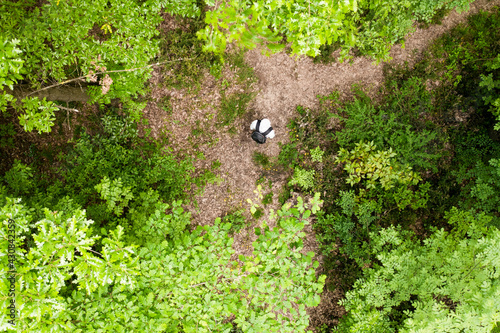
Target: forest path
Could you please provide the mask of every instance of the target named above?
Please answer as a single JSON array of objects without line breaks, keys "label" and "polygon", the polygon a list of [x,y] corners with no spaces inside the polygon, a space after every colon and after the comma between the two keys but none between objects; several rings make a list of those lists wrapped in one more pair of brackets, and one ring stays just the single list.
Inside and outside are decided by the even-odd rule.
[{"label": "forest path", "polygon": [[[208,184],[203,194],[195,197],[199,207],[188,206],[193,213],[193,222],[200,225],[212,224],[215,218],[223,216],[234,207],[242,207],[248,209],[247,198],[255,199],[256,182],[263,173],[262,168],[252,163],[252,156],[255,151],[271,156],[278,156],[280,151],[279,143],[288,143],[288,130],[286,126],[291,119],[297,115],[295,110],[297,105],[313,108],[318,105],[317,95],[326,95],[337,89],[344,96],[350,93],[351,86],[355,83],[360,83],[365,87],[379,88],[383,81],[383,64],[375,65],[371,59],[364,57],[355,58],[352,64],[335,62],[327,65],[313,63],[312,59],[305,57],[295,59],[284,53],[280,53],[269,57],[263,56],[257,49],[246,53],[246,61],[254,70],[259,81],[251,87],[257,94],[244,118],[236,121],[237,134],[230,135],[226,129],[220,129],[213,126],[221,99],[220,80],[215,80],[211,75],[206,75],[201,87],[193,90],[183,89],[179,90],[162,88],[163,74],[156,70],[151,80],[153,98],[159,101],[168,95],[172,106],[172,114],[168,115],[157,103],[149,103],[145,111],[156,136],[163,130],[167,132],[175,150],[184,154],[191,154],[194,147],[203,153],[205,158],[196,165],[206,167],[218,160],[221,164],[218,173],[223,180],[220,184]],[[479,0],[472,4],[470,11],[459,14],[454,11],[442,20],[442,25],[433,25],[426,29],[418,29],[407,37],[405,50],[396,44],[391,51],[392,63],[412,62],[421,54],[432,41],[461,22],[466,21],[468,15],[500,5],[500,0]],[[260,146],[251,140],[249,126],[252,120],[265,117],[270,119],[277,136]],[[270,208],[278,209],[278,196],[289,174],[283,174],[268,172],[267,177],[272,181],[273,203],[267,206],[264,217],[268,214]],[[250,236],[243,233],[235,235],[234,247],[238,253],[251,254],[250,242],[256,237],[250,231]],[[316,249],[314,234],[308,225],[309,233],[305,243],[307,251]],[[235,81],[235,73],[230,69],[225,69],[222,77],[229,82]],[[226,87],[226,95],[245,87],[241,85]],[[204,134],[195,137],[193,129],[201,127]],[[268,187],[263,194],[270,192]]]},{"label": "forest path", "polygon": [[[186,208],[192,212],[192,223],[200,225],[213,224],[215,218],[223,216],[237,207],[245,209],[248,217],[249,204],[245,201],[249,198],[255,201],[256,181],[264,174],[267,178],[263,193],[273,192],[273,202],[264,209],[264,216],[268,216],[269,209],[279,210],[278,197],[289,174],[283,174],[278,171],[265,171],[253,163],[252,158],[255,151],[271,156],[278,156],[280,151],[279,143],[289,143],[287,123],[296,116],[297,105],[313,108],[318,105],[317,95],[327,95],[337,89],[343,97],[349,95],[352,84],[359,83],[375,92],[383,82],[383,64],[374,64],[372,60],[365,57],[357,57],[350,63],[314,64],[310,58],[302,57],[295,59],[282,52],[269,57],[261,55],[258,50],[247,52],[245,60],[253,69],[259,80],[248,88],[241,83],[235,85],[237,75],[233,68],[225,68],[222,79],[218,80],[207,74],[198,89],[169,89],[161,86],[166,74],[155,69],[151,81],[152,97],[156,102],[149,102],[144,112],[156,137],[165,131],[174,150],[182,155],[194,155],[194,149],[203,153],[205,159],[196,161],[196,168],[206,168],[216,161],[221,162],[217,174],[223,180],[219,183],[208,184],[202,194],[194,196],[199,206],[190,205]],[[426,29],[418,29],[407,37],[405,50],[396,44],[391,51],[392,63],[402,64],[407,60],[411,65],[434,40],[460,23],[465,22],[469,15],[500,5],[500,0],[479,0],[472,4],[469,11],[459,14],[454,11],[444,18],[440,25],[433,25]],[[228,128],[217,128],[215,124],[223,92],[227,95],[247,89],[256,92],[256,96],[250,104],[246,115],[235,122],[236,134],[228,134]],[[343,314],[344,309],[336,304],[343,297],[342,292],[324,290],[320,306],[308,310],[311,316],[311,324],[327,323]],[[249,126],[253,119],[269,117],[277,136],[260,146],[251,140]],[[263,218],[245,231],[235,234],[233,246],[237,254],[252,255],[251,243],[256,239],[253,228],[262,222]],[[305,229],[304,251],[318,252],[318,246],[310,224]],[[171,106],[170,114],[160,107],[162,99],[169,96]],[[272,180],[272,188],[267,187],[267,180]],[[322,255],[317,255],[315,259],[322,262]],[[268,221],[271,228],[275,223]]]}]

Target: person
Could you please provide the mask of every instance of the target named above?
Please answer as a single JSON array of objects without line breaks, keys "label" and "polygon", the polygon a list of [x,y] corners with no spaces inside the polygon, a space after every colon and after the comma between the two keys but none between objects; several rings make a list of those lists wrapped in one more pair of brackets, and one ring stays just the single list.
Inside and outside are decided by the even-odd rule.
[{"label": "person", "polygon": [[260,144],[264,144],[266,142],[266,138],[272,139],[275,135],[275,133],[273,129],[269,120],[269,119],[265,118],[261,120],[254,120],[251,124],[250,129],[253,130],[251,138],[256,142]]}]

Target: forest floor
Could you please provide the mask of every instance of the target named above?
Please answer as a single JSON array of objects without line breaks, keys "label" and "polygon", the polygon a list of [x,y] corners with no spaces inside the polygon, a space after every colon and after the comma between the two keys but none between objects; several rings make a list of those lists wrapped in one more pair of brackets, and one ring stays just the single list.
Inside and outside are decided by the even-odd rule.
[{"label": "forest floor", "polygon": [[[194,196],[198,204],[187,207],[193,214],[192,222],[201,225],[212,224],[215,218],[223,216],[238,207],[248,210],[247,199],[255,199],[256,182],[263,176],[272,183],[273,202],[265,207],[263,221],[271,209],[279,209],[278,197],[290,175],[276,170],[265,170],[251,160],[255,151],[271,157],[279,156],[280,144],[287,144],[289,139],[287,124],[297,115],[295,109],[299,105],[309,108],[318,107],[317,95],[327,95],[336,90],[345,98],[349,98],[352,85],[358,83],[375,94],[383,82],[383,63],[377,64],[367,57],[355,57],[352,62],[323,64],[316,64],[308,57],[293,58],[284,52],[267,57],[261,54],[259,50],[253,50],[246,53],[245,60],[253,69],[258,80],[254,82],[249,78],[238,79],[238,68],[226,66],[219,81],[207,73],[200,86],[181,89],[165,88],[162,82],[169,73],[156,69],[150,81],[153,99],[144,110],[155,137],[166,133],[172,146],[177,153],[192,155],[195,151],[203,153],[204,159],[195,163],[198,168],[206,168],[219,160],[220,166],[217,173],[221,181],[207,185],[203,193]],[[426,29],[416,28],[415,32],[407,36],[404,50],[398,44],[391,49],[391,64],[403,64],[406,60],[411,67],[431,42],[458,24],[466,21],[468,15],[500,5],[500,0],[479,0],[472,4],[469,11],[460,14],[454,11],[448,14],[439,25],[432,25]],[[236,120],[233,128],[216,126],[218,111],[224,96],[253,92],[254,97],[247,107],[247,112]],[[326,322],[333,316],[338,317],[344,309],[336,304],[342,296],[340,291],[324,291],[320,306],[311,310],[311,323]],[[251,140],[249,126],[253,119],[269,118],[277,136],[260,146]],[[254,225],[235,235],[234,248],[238,254],[250,255],[252,251],[251,243],[257,238],[252,231],[260,222],[255,221]],[[306,229],[305,251],[318,251],[314,233],[310,225]],[[161,106],[165,98],[169,98],[170,109],[166,110]],[[322,260],[320,255],[315,260]],[[273,226],[272,220],[267,224]]]}]

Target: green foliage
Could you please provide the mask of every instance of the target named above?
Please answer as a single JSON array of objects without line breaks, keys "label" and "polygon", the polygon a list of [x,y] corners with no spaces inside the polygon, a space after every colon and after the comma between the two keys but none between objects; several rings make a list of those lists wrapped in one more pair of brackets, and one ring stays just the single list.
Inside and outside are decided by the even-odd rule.
[{"label": "green foliage", "polygon": [[346,182],[352,186],[363,181],[364,188],[360,189],[358,200],[363,199],[379,197],[383,197],[387,200],[392,199],[400,210],[410,205],[413,210],[424,206],[426,202],[426,198],[425,194],[429,187],[423,186],[421,192],[414,192],[408,187],[417,185],[422,178],[408,166],[390,160],[397,155],[390,149],[387,151],[375,151],[375,146],[373,142],[367,143],[359,142],[352,151],[341,148],[336,160],[337,163],[344,163],[344,168],[349,174]]},{"label": "green foliage", "polygon": [[0,90],[5,86],[9,87],[12,91],[14,83],[17,83],[17,80],[22,80],[23,66],[24,61],[21,58],[22,51],[16,46],[20,44],[20,42],[18,39],[6,40],[0,38]]},{"label": "green foliage", "polygon": [[341,192],[337,203],[341,210],[333,214],[323,214],[319,215],[314,227],[318,231],[317,236],[323,254],[329,254],[337,248],[337,237],[340,242],[338,249],[340,253],[346,255],[357,262],[359,267],[363,267],[367,263],[369,263],[371,258],[366,252],[366,246],[365,241],[368,240],[370,228],[373,222],[377,220],[376,213],[380,213],[380,206],[374,201],[368,201],[361,203],[357,202],[354,191]]},{"label": "green foliage", "polygon": [[29,132],[35,129],[40,133],[45,132],[50,132],[55,120],[55,116],[54,112],[58,109],[52,101],[47,101],[44,97],[41,101],[36,97],[27,97],[21,100],[22,104],[16,108],[23,108],[24,112],[19,115],[19,122],[21,126],[23,126],[24,130]]},{"label": "green foliage", "polygon": [[107,177],[104,177],[99,184],[95,186],[96,191],[100,194],[101,198],[106,201],[108,211],[113,212],[117,217],[121,216],[125,207],[127,207],[129,201],[134,198],[131,192],[131,187],[124,187],[122,183],[121,178],[116,179],[111,182]]},{"label": "green foliage", "polygon": [[[496,79],[493,78],[493,73],[489,73],[488,75],[481,74],[481,81],[479,85],[480,87],[484,87],[488,90],[488,95],[482,97],[486,105],[490,105],[490,109],[491,113],[495,116],[497,122],[494,127],[495,130],[500,130],[500,97],[497,96],[500,90],[500,78],[498,74]],[[486,63],[486,67],[491,71],[495,71],[495,75],[500,66],[500,53],[495,59],[490,62]]]},{"label": "green foliage", "polygon": [[256,219],[254,220],[259,220],[264,214],[263,208],[261,207],[257,207],[259,208],[256,208],[254,212],[253,211],[252,216]]},{"label": "green foliage", "polygon": [[287,200],[291,197],[291,189],[287,186],[289,185],[285,185],[279,195],[278,200],[279,204],[281,205],[285,204]]},{"label": "green foliage", "polygon": [[297,185],[306,190],[309,190],[313,188],[314,184],[315,170],[308,170],[302,169],[298,167],[294,169],[294,174],[292,178],[289,182],[288,186]]},{"label": "green foliage", "polygon": [[[189,15],[190,18],[175,16],[169,19],[175,21],[177,28],[163,32],[161,36],[159,48],[160,52],[159,56],[160,60],[173,60],[186,59],[183,61],[176,61],[161,69],[165,73],[163,81],[168,87],[183,88],[192,88],[198,86],[203,78],[206,69],[210,68],[212,73],[219,64],[222,70],[223,63],[215,55],[201,51],[204,43],[196,37],[196,32],[204,27],[204,25],[202,17]],[[179,2],[168,1],[170,6],[179,5]],[[196,1],[185,1],[185,3],[191,2],[196,9]],[[216,76],[215,71],[212,75]]]},{"label": "green foliage", "polygon": [[250,205],[250,212],[255,219],[258,220],[264,215],[264,211],[263,207],[259,204],[259,202],[263,203],[264,195],[263,197],[262,191],[262,187],[259,183],[257,186],[256,190],[252,191],[256,194],[256,202],[255,202],[251,199],[247,199],[247,201]]},{"label": "green foliage", "polygon": [[440,74],[444,72],[446,78],[456,87],[456,91],[462,96],[462,110],[472,107],[477,110],[483,110],[490,111],[496,119],[497,123],[494,128],[498,129],[498,94],[500,90],[498,85],[500,62],[500,46],[496,43],[500,37],[500,14],[499,7],[494,7],[491,13],[483,12],[470,16],[467,23],[458,26],[449,33],[437,41],[433,47],[432,52],[435,57],[443,59],[444,69],[436,72]]},{"label": "green foliage", "polygon": [[282,146],[278,158],[278,163],[286,167],[290,166],[291,167],[298,164],[300,160],[299,154],[297,148],[297,144],[293,142]]},{"label": "green foliage", "polygon": [[254,152],[252,156],[252,161],[253,159],[254,163],[263,167],[265,167],[269,166],[270,162],[269,157],[263,153],[262,153],[255,151]]},{"label": "green foliage", "polygon": [[228,223],[231,225],[230,232],[232,234],[240,232],[245,226],[246,228],[246,220],[244,216],[243,215],[244,210],[235,210],[222,218],[222,222],[224,223]]},{"label": "green foliage", "polygon": [[344,163],[344,169],[349,173],[344,181],[356,190],[340,191],[338,197],[335,201],[336,207],[341,208],[333,213],[319,216],[314,228],[318,231],[317,238],[324,254],[331,254],[338,247],[338,252],[343,255],[347,255],[350,259],[355,260],[359,267],[363,267],[371,262],[373,258],[369,250],[371,246],[370,231],[376,231],[391,217],[388,213],[394,210],[405,211],[409,208],[415,210],[425,206],[428,200],[429,183],[421,185],[416,190],[416,187],[422,178],[408,166],[402,165],[393,160],[396,154],[390,150],[376,152],[374,142],[366,143],[361,142],[351,151],[341,148],[335,163]]},{"label": "green foliage", "polygon": [[16,100],[12,95],[8,94],[4,91],[0,94],[0,112],[4,113],[7,109],[7,105],[10,103],[15,103],[16,101]]},{"label": "green foliage", "polygon": [[[448,233],[443,230],[437,230],[421,244],[413,238],[411,232],[403,232],[398,228],[390,227],[372,235],[374,242],[373,252],[381,263],[364,271],[364,277],[356,282],[352,291],[348,292],[342,303],[349,314],[343,318],[338,331],[345,332],[414,332],[418,331],[427,332],[442,331],[444,326],[451,331],[490,332],[498,320],[500,305],[498,294],[500,290],[498,250],[500,242],[500,231],[495,228],[486,229],[477,227],[485,225],[484,217],[461,213],[455,209],[448,218],[477,232],[468,232],[468,238],[462,238],[463,232]],[[391,311],[409,301],[412,307],[405,314],[406,319],[401,324],[391,320]]]},{"label": "green foliage", "polygon": [[270,192],[265,195],[264,196],[262,202],[266,207],[267,205],[272,203],[273,201],[273,192]]},{"label": "green foliage", "polygon": [[[158,32],[156,28],[162,19],[160,13],[162,8],[173,14],[195,17],[201,13],[195,1],[190,0],[176,1],[153,0],[149,1],[129,0],[93,1],[73,0],[69,1],[51,0],[38,5],[30,1],[17,2],[9,0],[0,7],[0,34],[3,38],[0,42],[2,46],[0,52],[2,56],[0,81],[5,80],[4,69],[8,66],[12,73],[19,72],[15,78],[20,79],[19,70],[21,63],[24,68],[24,80],[29,82],[34,89],[39,89],[45,84],[55,82],[63,83],[67,80],[83,76],[87,82],[94,81],[101,75],[101,87],[88,87],[87,92],[90,97],[89,103],[99,102],[102,106],[119,97],[132,117],[140,119],[140,112],[145,105],[134,100],[139,95],[145,92],[144,84],[149,77],[152,70],[150,63],[159,53]],[[39,108],[26,103],[26,119],[20,116],[27,130],[34,127],[47,132],[53,123],[47,116],[51,113],[44,109],[49,107],[41,102],[40,106],[44,108],[41,116],[33,115],[33,110]],[[12,85],[12,77],[8,77],[7,85]],[[1,98],[0,107],[5,103],[5,97]],[[38,125],[29,125],[32,120]],[[21,54],[18,49],[24,50]]]},{"label": "green foliage", "polygon": [[373,142],[366,143],[358,142],[353,150],[349,151],[343,148],[340,150],[336,160],[337,163],[344,163],[344,169],[349,173],[349,177],[345,181],[351,185],[358,183],[363,179],[366,179],[366,188],[376,188],[377,180],[386,191],[392,188],[398,183],[406,185],[410,184],[415,185],[422,179],[408,166],[396,165],[393,167],[390,159],[397,155],[390,149],[387,151],[375,151],[375,146]]},{"label": "green foliage", "polygon": [[267,180],[267,184],[269,189],[272,189],[272,181],[266,178],[266,177],[267,176],[263,175],[259,177],[256,182],[256,185],[264,184],[265,186]]},{"label": "green foliage", "polygon": [[323,156],[325,152],[321,150],[322,149],[318,146],[314,149],[310,150],[311,156],[311,158],[313,162],[317,162],[321,163],[323,160]]},{"label": "green foliage", "polygon": [[[102,235],[119,225],[126,231],[126,236],[140,245],[146,235],[142,229],[157,220],[165,224],[160,230],[170,237],[174,237],[184,230],[189,221],[172,202],[183,198],[195,182],[199,191],[212,177],[204,171],[196,179],[191,176],[194,169],[191,159],[178,159],[159,143],[151,142],[138,136],[137,125],[128,118],[109,115],[102,118],[102,127],[94,129],[95,133],[91,135],[85,133],[55,159],[53,165],[44,167],[45,172],[40,173],[40,166],[30,164],[31,170],[25,169],[35,175],[31,180],[21,167],[16,167],[4,177],[5,184],[8,185],[9,193],[22,197],[29,207],[35,208],[35,218],[41,219],[40,214],[45,206],[56,212],[68,207],[66,198],[70,198],[72,203],[69,208],[86,208],[87,216],[96,222],[96,226]],[[166,216],[171,206],[173,218]]]},{"label": "green foliage", "polygon": [[237,118],[243,115],[246,111],[247,105],[253,99],[253,94],[248,92],[242,93],[234,93],[228,96],[227,97],[223,90],[222,95],[220,108],[217,114],[217,121],[216,125],[219,127],[228,126],[232,124]]},{"label": "green foliage", "polygon": [[458,182],[463,184],[462,194],[463,200],[461,203],[461,207],[468,209],[477,209],[477,210],[489,213],[495,213],[500,211],[500,185],[500,164],[498,159],[491,159],[488,164],[485,164],[479,159],[471,169],[462,168],[461,172],[456,173]]},{"label": "green foliage", "polygon": [[[267,53],[279,52],[290,42],[293,54],[320,55],[320,46],[338,43],[341,49],[341,59],[349,58],[349,51],[355,48],[363,54],[379,59],[389,60],[389,50],[392,45],[403,40],[406,34],[411,31],[415,18],[428,23],[437,12],[443,9],[454,9],[463,10],[468,8],[469,0],[459,0],[451,2],[445,0],[435,1],[398,1],[394,2],[378,1],[335,1],[331,0],[318,2],[302,0],[291,3],[275,0],[269,0],[258,4],[242,1],[235,1],[217,6],[214,10],[206,13],[205,21],[208,25],[198,33],[199,37],[206,41],[205,50],[220,53],[225,50],[227,43],[234,41],[246,48],[252,49],[259,45],[264,45]],[[207,1],[208,6],[215,6],[215,1]],[[285,35],[287,41],[282,41]]]},{"label": "green foliage", "polygon": [[134,228],[130,237],[130,241],[136,244],[141,245],[151,242],[156,243],[160,243],[168,237],[170,239],[176,239],[180,237],[190,223],[191,213],[185,211],[181,206],[182,202],[180,200],[172,201],[171,205],[162,202],[157,191],[150,189],[146,192],[140,192],[140,200],[130,209],[130,220],[134,222]]},{"label": "green foliage", "polygon": [[[193,332],[230,331],[235,325],[244,332],[304,332],[308,325],[308,315],[304,307],[318,306],[325,276],[316,277],[317,262],[312,263],[313,251],[302,255],[304,234],[303,229],[309,216],[318,212],[321,201],[318,194],[308,205],[300,199],[296,207],[286,206],[270,217],[277,220],[277,228],[262,227],[256,230],[257,239],[253,244],[254,250],[251,256],[240,255],[237,261],[231,261],[233,239],[227,235],[232,226],[217,219],[214,226],[199,227],[192,232],[184,232],[174,239],[159,240],[155,235],[136,251],[119,240],[122,235],[121,227],[103,242],[102,258],[88,251],[97,237],[87,235],[91,221],[86,220],[83,212],[75,211],[73,217],[63,221],[61,213],[45,212],[46,218],[36,224],[38,229],[34,237],[38,242],[28,256],[19,251],[17,255],[22,263],[20,270],[25,282],[17,296],[17,304],[24,306],[23,311],[18,311],[17,325],[25,331],[50,330],[54,332],[73,331],[96,332],[103,329],[119,332]],[[11,199],[7,199],[8,204],[1,210],[2,233],[6,232],[7,218],[13,218],[18,229],[27,234],[29,223],[28,211]],[[7,301],[7,284],[1,286],[4,309]],[[0,316],[0,327],[11,330],[4,316]],[[78,287],[67,290],[72,273]],[[35,280],[43,290],[42,294],[32,290]],[[21,249],[24,238],[18,237],[17,249]],[[6,247],[7,237],[2,236],[2,246]],[[50,265],[51,258],[56,258],[56,265]]]},{"label": "green foliage", "polygon": [[[44,209],[42,220],[32,223],[30,211],[20,204],[20,199],[6,198],[6,203],[0,210],[1,229],[0,244],[3,249],[8,248],[8,239],[7,235],[8,221],[12,220],[15,225],[16,236],[14,240],[16,263],[16,328],[7,323],[5,315],[0,316],[0,327],[6,331],[52,331],[61,332],[69,328],[65,322],[71,309],[61,294],[63,290],[69,281],[78,286],[79,294],[88,295],[100,288],[113,284],[131,288],[137,284],[133,277],[139,274],[134,246],[127,246],[119,240],[123,235],[123,229],[119,226],[116,231],[111,232],[111,236],[101,241],[104,245],[101,253],[96,256],[92,248],[98,237],[92,236],[90,227],[93,221],[87,220],[83,211],[79,210],[62,213]],[[0,293],[2,309],[6,309],[10,301],[9,292],[9,284],[5,283],[9,268],[7,256],[2,256]],[[34,240],[32,248],[26,247],[28,236],[32,236]]]},{"label": "green foliage", "polygon": [[[482,13],[470,17],[468,26],[460,25],[435,43],[414,66],[394,67],[387,72],[385,85],[375,103],[357,88],[353,102],[341,102],[333,96],[321,98],[319,110],[298,109],[300,116],[289,123],[296,141],[292,141],[297,157],[288,164],[309,163],[307,157],[299,162],[302,151],[311,151],[319,144],[325,152],[324,165],[332,164],[338,150],[344,149],[344,153],[338,154],[350,167],[347,173],[340,172],[339,168],[321,168],[312,163],[306,165],[315,168],[317,185],[325,194],[325,214],[320,214],[314,224],[322,252],[325,256],[324,266],[332,283],[331,290],[352,291],[345,304],[348,312],[339,332],[436,332],[445,329],[452,331],[490,332],[498,321],[498,269],[492,262],[497,259],[498,235],[491,238],[499,224],[498,161],[500,157],[498,134],[494,130],[495,119],[491,115],[491,104],[498,96],[496,82],[499,70],[490,65],[497,63],[500,20],[498,9],[494,8],[492,13]],[[322,127],[316,126],[325,108],[330,114],[337,113],[344,128],[340,131],[324,123]],[[373,150],[359,148],[355,155],[356,144],[373,141]],[[353,287],[352,280],[364,271],[364,277]],[[389,241],[383,247],[379,246],[382,233]],[[393,239],[398,239],[402,242],[388,246]],[[381,151],[376,162],[374,151]],[[380,183],[385,176],[387,181],[386,186]],[[486,250],[479,245],[489,243]],[[453,205],[460,207],[448,212]],[[450,234],[444,231],[453,228]]]},{"label": "green foliage", "polygon": [[179,162],[167,151],[157,149],[145,140],[138,137],[133,123],[126,119],[114,118],[122,124],[118,126],[105,125],[113,122],[104,120],[104,133],[93,136],[84,135],[77,142],[73,150],[66,161],[65,174],[67,185],[74,189],[81,189],[76,191],[82,199],[87,200],[95,193],[95,187],[104,177],[115,180],[121,178],[123,186],[131,188],[136,198],[138,193],[146,191],[152,185],[162,196],[166,200],[177,198],[188,188],[190,180],[189,173],[194,169],[188,160]]},{"label": "green foliage", "polygon": [[466,210],[473,209],[482,212],[490,213],[493,217],[493,223],[498,224],[498,218],[496,214],[500,209],[498,198],[500,194],[500,189],[498,185],[500,180],[500,175],[497,162],[500,157],[500,147],[497,143],[484,128],[471,133],[467,127],[455,134],[457,137],[455,141],[456,151],[454,163],[454,167],[450,170],[450,175],[455,182],[460,186],[461,190],[456,200],[459,207]]},{"label": "green foliage", "polygon": [[388,88],[386,101],[377,107],[365,94],[358,90],[356,99],[352,102],[345,105],[338,114],[344,114],[339,116],[332,114],[344,123],[344,129],[336,132],[335,136],[339,145],[344,148],[353,149],[356,143],[360,141],[373,141],[378,149],[387,149],[391,147],[398,152],[398,159],[401,163],[410,165],[421,170],[430,169],[437,171],[435,162],[442,156],[441,147],[443,140],[438,131],[426,129],[420,118],[433,110],[430,93],[426,89],[421,79],[417,78],[411,78],[399,87],[395,83]]},{"label": "green foliage", "polygon": [[7,184],[9,188],[15,195],[26,194],[32,189],[34,185],[32,177],[33,177],[33,172],[32,168],[22,163],[19,160],[15,160],[13,165],[11,169],[5,173],[4,179]]}]

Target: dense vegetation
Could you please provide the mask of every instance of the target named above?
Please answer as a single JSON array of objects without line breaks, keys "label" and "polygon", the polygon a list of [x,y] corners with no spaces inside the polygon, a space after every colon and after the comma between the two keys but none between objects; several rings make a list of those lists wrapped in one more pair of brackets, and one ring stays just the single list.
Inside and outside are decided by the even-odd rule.
[{"label": "dense vegetation", "polygon": [[[465,9],[470,1],[305,1],[223,2],[137,0],[88,1],[68,0],[2,2],[0,6],[0,247],[15,247],[15,297],[9,296],[10,256],[0,256],[0,331],[47,332],[305,332],[308,327],[319,332],[496,332],[500,323],[500,10],[477,14],[435,42],[414,66],[386,66],[386,83],[372,99],[362,86],[354,87],[351,99],[341,100],[337,92],[320,98],[320,109],[297,108],[297,117],[290,122],[290,139],[276,159],[256,152],[254,163],[291,175],[279,198],[283,206],[265,219],[278,227],[257,227],[252,256],[234,255],[233,235],[252,222],[237,208],[211,226],[193,227],[185,205],[215,177],[216,164],[205,170],[194,170],[195,152],[174,154],[167,136],[153,140],[140,113],[148,99],[147,81],[154,66],[175,73],[165,84],[170,87],[196,87],[204,71],[218,79],[226,61],[240,68],[236,81],[250,80],[251,70],[244,66],[241,54],[224,54],[226,43],[234,40],[249,49],[263,42],[272,53],[291,43],[291,52],[328,60],[333,49],[340,49],[342,58],[363,54],[386,60],[389,48],[411,30],[415,16],[421,24],[438,21],[451,8]],[[310,327],[306,307],[318,306],[324,288],[341,291],[347,315]],[[223,91],[217,126],[234,132],[233,122],[244,114],[252,93],[226,95]],[[249,199],[251,216],[257,221],[273,197],[265,176],[257,181],[256,199]],[[303,253],[304,226],[312,221],[325,260],[322,267],[312,260],[314,252]],[[64,117],[57,110],[73,111],[82,110],[70,138],[63,130]],[[42,95],[53,86],[85,90],[82,98]],[[168,11],[187,27],[166,32],[157,27]],[[16,329],[9,323],[8,306],[15,299]],[[310,198],[309,203],[298,197],[293,205],[289,199],[294,191]],[[8,232],[13,222],[17,234],[14,243],[9,241]],[[99,106],[86,115],[82,103]]]},{"label": "dense vegetation", "polygon": [[386,67],[386,84],[373,101],[359,86],[354,89],[352,100],[340,102],[336,93],[321,98],[321,109],[313,110],[297,107],[298,115],[290,124],[292,142],[284,146],[276,162],[294,170],[292,179],[281,197],[286,200],[290,189],[325,193],[325,205],[315,225],[323,253],[329,257],[325,266],[328,287],[346,292],[342,304],[349,313],[340,320],[339,325],[323,325],[323,331],[360,332],[490,332],[499,320],[500,208],[499,167],[500,155],[498,111],[494,101],[499,97],[498,82],[500,63],[499,31],[500,13],[497,7],[492,14],[483,13],[470,17],[468,24],[459,26],[435,42],[414,66]]}]

